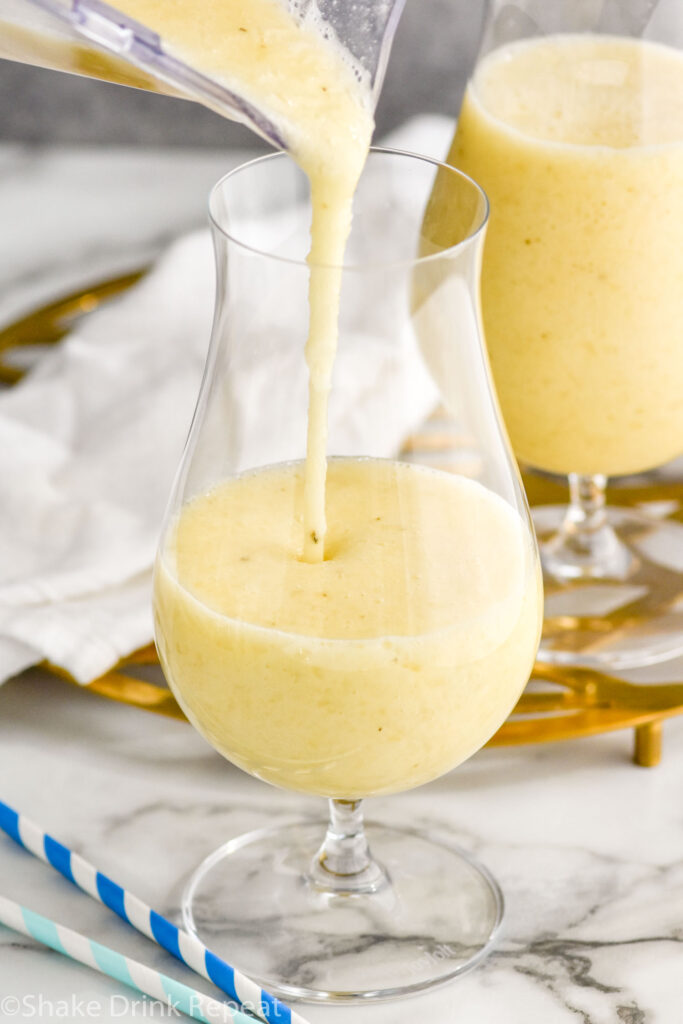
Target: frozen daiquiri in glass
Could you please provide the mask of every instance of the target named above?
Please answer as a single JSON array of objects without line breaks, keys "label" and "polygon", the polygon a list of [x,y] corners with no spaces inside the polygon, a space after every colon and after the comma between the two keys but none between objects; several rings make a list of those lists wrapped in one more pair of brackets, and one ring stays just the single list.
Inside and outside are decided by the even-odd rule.
[{"label": "frozen daiquiri in glass", "polygon": [[[410,789],[446,773],[484,744],[511,711],[532,670],[543,611],[538,558],[525,500],[497,413],[479,328],[476,287],[488,205],[479,187],[454,169],[416,156],[373,149],[360,180],[344,264],[310,266],[306,259],[312,206],[306,178],[285,155],[262,158],[225,177],[211,195],[211,215],[218,270],[217,309],[207,369],[194,422],[164,527],[154,579],[157,646],[169,683],[192,723],[229,761],[280,787],[332,798],[328,833],[321,822],[263,831],[232,841],[198,869],[185,899],[185,923],[232,961],[283,994],[317,999],[365,998],[420,989],[460,973],[485,955],[501,921],[500,893],[486,871],[438,836],[362,824],[359,798]],[[310,288],[337,302],[330,330],[309,333]],[[324,387],[312,395],[320,344],[334,359]],[[310,500],[322,452],[322,509]],[[441,204],[460,215],[444,230]],[[284,923],[273,926],[274,907]]]},{"label": "frozen daiquiri in glass", "polygon": [[486,243],[482,279],[483,317],[494,378],[514,450],[520,459],[538,469],[570,475],[571,505],[563,521],[559,510],[540,510],[536,517],[546,578],[547,616],[542,652],[549,660],[628,665],[660,660],[683,649],[683,619],[675,604],[683,589],[683,529],[605,505],[605,477],[637,473],[663,464],[683,452],[683,355],[679,329],[683,318],[683,53],[672,44],[683,25],[673,3],[597,5],[595,9],[561,0],[542,4],[523,2],[492,5],[480,59],[467,90],[449,160],[481,183],[491,201],[491,221]]}]

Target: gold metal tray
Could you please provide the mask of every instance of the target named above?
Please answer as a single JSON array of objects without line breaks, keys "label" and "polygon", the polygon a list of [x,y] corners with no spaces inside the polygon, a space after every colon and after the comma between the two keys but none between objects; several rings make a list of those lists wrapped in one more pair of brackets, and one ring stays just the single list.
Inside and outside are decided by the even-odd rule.
[{"label": "gold metal tray", "polygon": [[[564,740],[627,728],[634,729],[634,761],[641,766],[655,766],[661,758],[662,720],[683,713],[683,679],[661,684],[637,684],[588,668],[567,668],[536,663],[530,683],[509,718],[490,741],[491,746],[513,745]],[[140,271],[93,285],[45,306],[0,331],[0,382],[11,385],[23,376],[21,349],[38,349],[59,341],[77,320],[134,284],[146,271]],[[170,717],[181,719],[185,717],[168,689],[139,676],[159,661],[152,644],[125,658],[116,668],[84,688],[105,698]],[[622,505],[661,501],[669,503],[671,518],[683,523],[683,481],[654,476],[638,480],[638,486],[616,487],[609,493],[612,501]],[[566,491],[556,479],[525,471],[524,482],[531,505],[565,502]],[[439,429],[412,438],[407,448],[420,452],[439,443]],[[46,665],[55,675],[75,684],[75,680],[57,666]]]}]

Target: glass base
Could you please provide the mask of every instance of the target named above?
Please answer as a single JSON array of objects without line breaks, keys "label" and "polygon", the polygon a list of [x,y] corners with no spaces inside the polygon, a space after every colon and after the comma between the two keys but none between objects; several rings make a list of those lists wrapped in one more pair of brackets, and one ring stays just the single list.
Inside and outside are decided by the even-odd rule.
[{"label": "glass base", "polygon": [[274,993],[285,998],[327,1002],[373,1000],[400,996],[441,984],[474,967],[488,954],[498,934],[504,910],[501,890],[486,869],[457,847],[426,833],[370,824],[365,827],[372,854],[383,870],[383,882],[371,891],[356,893],[332,891],[311,878],[310,868],[326,829],[326,822],[318,821],[255,831],[231,840],[203,861],[188,883],[182,907],[184,925],[210,949]]},{"label": "glass base", "polygon": [[683,525],[620,507],[606,506],[604,524],[585,546],[565,530],[566,506],[543,506],[532,509],[540,548],[545,590],[545,619],[538,659],[549,663],[592,667],[604,670],[627,669],[657,663],[683,654]]}]

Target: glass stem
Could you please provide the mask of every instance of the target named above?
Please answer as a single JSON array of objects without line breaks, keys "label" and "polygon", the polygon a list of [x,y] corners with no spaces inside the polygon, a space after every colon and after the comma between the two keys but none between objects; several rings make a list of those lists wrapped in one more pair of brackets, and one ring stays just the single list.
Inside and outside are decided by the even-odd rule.
[{"label": "glass stem", "polygon": [[589,543],[591,537],[607,525],[606,496],[607,478],[603,475],[568,474],[570,500],[564,528],[573,531],[584,543]]},{"label": "glass stem", "polygon": [[568,474],[570,501],[563,523],[555,536],[542,547],[541,554],[544,569],[558,579],[625,579],[634,568],[634,557],[630,551],[619,539],[609,522],[606,497],[607,477],[601,474]]},{"label": "glass stem", "polygon": [[388,883],[386,872],[372,857],[365,832],[360,800],[339,800],[333,799],[329,801],[330,818],[324,840],[313,860],[310,871],[310,879],[317,888],[330,892],[347,894],[374,892]]}]

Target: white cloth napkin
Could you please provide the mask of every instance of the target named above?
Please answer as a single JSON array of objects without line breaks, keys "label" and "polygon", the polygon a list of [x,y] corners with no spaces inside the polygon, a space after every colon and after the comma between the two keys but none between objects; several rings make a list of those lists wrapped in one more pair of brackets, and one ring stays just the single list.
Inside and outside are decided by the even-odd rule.
[{"label": "white cloth napkin", "polygon": [[[163,255],[149,275],[126,295],[84,320],[21,384],[0,396],[0,682],[45,659],[68,671],[84,684],[105,672],[122,657],[152,640],[150,597],[151,570],[163,512],[194,407],[211,326],[214,289],[213,255],[207,230],[182,237]],[[410,122],[386,141],[391,145],[441,157],[453,127],[447,118],[426,117]],[[414,400],[405,410],[404,437],[431,409],[436,397],[425,374],[415,374],[415,365],[386,364],[386,354],[378,353],[376,370],[386,387],[386,374],[415,375]],[[336,406],[337,428],[353,430],[359,414],[352,387]],[[388,456],[401,444],[394,435],[382,441]],[[347,375],[351,381],[358,376],[351,347]],[[362,414],[373,415],[372,400]],[[373,376],[372,359],[365,372]],[[257,368],[267,378],[268,366]],[[381,418],[382,401],[374,414]]]}]

